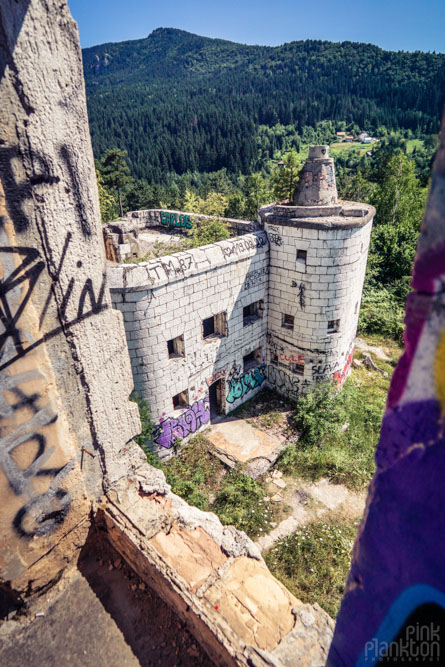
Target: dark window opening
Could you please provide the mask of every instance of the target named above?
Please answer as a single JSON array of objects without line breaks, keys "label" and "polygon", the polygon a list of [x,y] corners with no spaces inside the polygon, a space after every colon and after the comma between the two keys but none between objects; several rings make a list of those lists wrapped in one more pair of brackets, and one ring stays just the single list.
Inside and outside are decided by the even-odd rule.
[{"label": "dark window opening", "polygon": [[295,363],[291,364],[291,370],[294,374],[302,376],[304,375],[304,362],[302,363]]},{"label": "dark window opening", "polygon": [[188,394],[187,390],[185,390],[172,397],[173,405],[174,409],[179,409],[183,407],[188,407]]},{"label": "dark window opening", "polygon": [[307,251],[305,250],[300,250],[298,249],[296,253],[296,260],[298,268],[303,269],[305,270],[306,266],[307,256]]},{"label": "dark window opening", "polygon": [[168,354],[170,359],[181,358],[185,357],[184,339],[183,335],[182,335],[168,341],[167,342]]},{"label": "dark window opening", "polygon": [[262,362],[262,349],[263,348],[259,347],[243,357],[243,372],[245,373],[254,368],[258,367]]},{"label": "dark window opening", "polygon": [[259,300],[248,305],[243,308],[243,326],[245,327],[259,319],[263,317],[264,307],[264,300]]},{"label": "dark window opening", "polygon": [[214,334],[215,332],[215,321],[213,316],[211,317],[203,320],[203,337],[206,338]]},{"label": "dark window opening", "polygon": [[203,332],[203,339],[211,338],[227,336],[227,316],[226,312],[221,312],[209,318],[203,320],[202,324]]},{"label": "dark window opening", "polygon": [[294,316],[287,314],[282,314],[282,327],[291,330],[295,329],[294,328]]},{"label": "dark window opening", "polygon": [[336,333],[339,331],[340,321],[339,319],[335,320],[328,321],[328,325],[327,332],[330,333]]}]

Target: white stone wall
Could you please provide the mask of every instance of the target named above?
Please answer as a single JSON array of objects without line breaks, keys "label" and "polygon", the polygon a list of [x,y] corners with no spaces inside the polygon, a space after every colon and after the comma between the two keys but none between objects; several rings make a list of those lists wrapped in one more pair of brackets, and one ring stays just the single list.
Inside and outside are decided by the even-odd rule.
[{"label": "white stone wall", "polygon": [[[224,380],[223,412],[228,412],[255,394],[265,382],[265,363],[243,373],[243,357],[258,348],[262,348],[261,362],[265,362],[267,329],[269,246],[264,231],[148,262],[110,268],[109,275],[113,304],[123,314],[136,391],[148,400],[153,420],[159,425],[155,437],[162,455],[171,450],[175,437],[183,438],[197,432],[210,421],[208,393],[213,380]],[[203,340],[202,320],[225,311],[227,320],[227,335]],[[263,300],[263,316],[243,327],[243,307]],[[184,336],[185,358],[169,358],[167,342],[178,336]],[[188,407],[174,410],[172,396],[188,391]]]},{"label": "white stone wall", "polygon": [[[334,377],[340,387],[348,373],[352,357],[353,342],[356,332],[372,222],[361,227],[349,228],[330,228],[321,224],[304,227],[265,224],[270,243],[269,304],[268,327],[268,383],[291,398],[295,398],[315,382]],[[284,313],[294,317],[293,331],[283,326]],[[328,321],[339,321],[338,332],[328,333]],[[304,364],[303,375],[295,373],[294,363]],[[297,250],[306,252],[305,262],[297,259]]]}]

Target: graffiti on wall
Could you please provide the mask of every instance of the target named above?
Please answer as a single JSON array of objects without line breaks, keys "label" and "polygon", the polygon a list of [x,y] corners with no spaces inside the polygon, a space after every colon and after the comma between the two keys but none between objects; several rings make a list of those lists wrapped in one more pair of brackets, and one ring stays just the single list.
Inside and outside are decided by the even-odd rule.
[{"label": "graffiti on wall", "polygon": [[284,352],[280,352],[279,354],[279,358],[280,362],[287,364],[296,363],[300,364],[304,363],[305,358],[304,354],[285,354]]},{"label": "graffiti on wall", "polygon": [[[442,127],[442,140],[436,158],[428,204],[419,239],[412,280],[413,291],[407,298],[405,321],[405,350],[393,374],[376,454],[377,471],[369,488],[366,513],[356,539],[351,566],[327,664],[337,666],[351,664],[362,666],[378,663],[384,650],[384,661],[410,664],[416,660],[438,664],[443,664],[445,600],[444,542],[438,537],[445,534],[444,491],[445,461],[445,233],[445,154],[444,119]],[[437,633],[428,630],[440,629],[440,660],[435,643]],[[412,640],[402,658],[403,641],[408,635]],[[416,641],[414,632],[419,628],[426,643]]]},{"label": "graffiti on wall", "polygon": [[268,383],[274,387],[279,392],[285,395],[292,400],[296,400],[304,387],[308,386],[309,382],[301,377],[293,374],[291,375],[283,369],[271,364],[269,364],[267,368],[267,377]]},{"label": "graffiti on wall", "polygon": [[173,212],[164,211],[160,211],[160,218],[161,224],[168,227],[177,228],[183,228],[190,229],[194,226],[190,216],[191,215],[173,213]]},{"label": "graffiti on wall", "polygon": [[238,238],[230,239],[217,246],[221,248],[225,260],[233,256],[233,255],[240,256],[252,250],[264,247],[267,243],[267,238],[265,233],[258,233],[252,236],[254,237],[247,236]]},{"label": "graffiti on wall", "polygon": [[248,290],[261,284],[264,283],[265,278],[269,275],[269,267],[267,266],[260,269],[256,269],[252,271],[247,274],[243,285],[243,289]]},{"label": "graffiti on wall", "polygon": [[268,235],[269,241],[274,245],[279,246],[279,247],[283,245],[283,240],[280,234],[273,232],[269,232]]},{"label": "graffiti on wall", "polygon": [[[38,216],[32,217],[28,211],[34,211],[34,198],[43,199],[42,188],[59,184],[62,178],[54,172],[55,160],[29,149],[34,175],[29,178],[19,178],[12,164],[23,159],[17,147],[1,147],[0,156],[3,170],[2,177],[6,206],[0,218],[0,466],[8,484],[9,494],[1,500],[11,509],[12,530],[21,538],[30,539],[50,534],[65,520],[72,505],[67,477],[76,464],[65,448],[66,429],[56,407],[56,394],[51,366],[44,344],[61,334],[71,352],[80,383],[85,383],[84,369],[70,332],[80,322],[109,308],[105,298],[105,273],[99,286],[94,286],[91,278],[79,277],[82,260],[72,263],[72,273],[67,275],[67,256],[73,249],[73,236],[77,230],[67,231],[57,259],[48,239],[49,235],[45,220]],[[75,165],[78,159],[75,152],[63,144],[57,152],[67,180],[65,191],[72,199],[78,230],[85,241],[92,237],[92,228]],[[44,254],[34,247],[16,245],[16,240],[32,226],[37,226],[44,248]],[[90,425],[91,439],[95,447],[96,436],[92,422],[87,394],[86,422]],[[42,277],[49,284],[47,293],[43,292]],[[39,188],[39,194],[34,194],[34,187]],[[48,324],[50,311],[53,323]]]},{"label": "graffiti on wall", "polygon": [[[48,464],[56,450],[58,431],[58,415],[54,400],[48,397],[48,383],[40,367],[41,361],[36,350],[46,337],[35,341],[26,325],[26,311],[31,295],[44,266],[36,249],[5,246],[0,247],[0,267],[4,278],[0,284],[0,317],[4,330],[0,338],[0,449],[0,465],[12,492],[22,503],[12,520],[13,529],[21,537],[32,538],[50,533],[64,520],[71,506],[71,499],[63,484],[63,479],[73,467],[72,460],[60,466]],[[22,367],[12,364],[28,354],[26,366]],[[49,304],[48,298],[40,316],[42,322]],[[1,229],[0,234],[1,243],[7,241],[5,230]]]},{"label": "graffiti on wall", "polygon": [[228,376],[228,385],[227,402],[233,403],[246,395],[263,384],[266,378],[266,365],[263,363],[258,366],[242,374],[239,366],[234,366]]},{"label": "graffiti on wall", "polygon": [[153,438],[154,442],[161,447],[169,449],[172,447],[177,439],[182,439],[194,433],[210,421],[210,415],[209,398],[207,394],[204,398],[197,401],[183,412],[178,418],[169,418],[162,420],[158,426],[154,429]]},{"label": "graffiti on wall", "polygon": [[334,373],[334,381],[339,389],[341,387],[348,376],[351,366],[353,358],[354,347],[352,343],[349,349],[343,369]]}]

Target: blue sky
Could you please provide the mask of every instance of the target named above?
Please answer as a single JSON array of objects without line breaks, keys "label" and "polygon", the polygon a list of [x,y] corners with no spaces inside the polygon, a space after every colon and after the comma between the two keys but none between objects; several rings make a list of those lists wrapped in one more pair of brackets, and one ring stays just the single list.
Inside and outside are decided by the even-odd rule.
[{"label": "blue sky", "polygon": [[78,21],[81,44],[85,47],[107,42],[142,38],[158,27],[174,27],[210,37],[217,37],[247,44],[276,45],[291,41],[310,38],[337,41],[351,40],[375,44],[389,50],[416,50],[445,52],[445,0],[223,0],[94,0],[68,0],[72,15]]}]

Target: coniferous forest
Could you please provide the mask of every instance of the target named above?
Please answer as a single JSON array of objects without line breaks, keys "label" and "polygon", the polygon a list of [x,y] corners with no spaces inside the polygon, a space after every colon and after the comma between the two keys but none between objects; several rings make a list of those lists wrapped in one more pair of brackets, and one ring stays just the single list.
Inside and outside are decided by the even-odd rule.
[{"label": "coniferous forest", "polygon": [[118,147],[127,150],[133,176],[153,182],[163,182],[170,171],[179,174],[189,171],[210,172],[225,168],[231,172],[249,173],[261,169],[263,160],[283,148],[280,126],[292,126],[296,144],[322,120],[342,121],[348,126],[377,134],[383,130],[409,130],[416,135],[437,133],[440,115],[445,99],[445,55],[430,53],[387,52],[373,45],[348,42],[298,41],[277,47],[249,46],[199,36],[175,29],[159,28],[145,39],[101,45],[83,50],[84,65],[93,147],[97,158],[110,148]]}]

